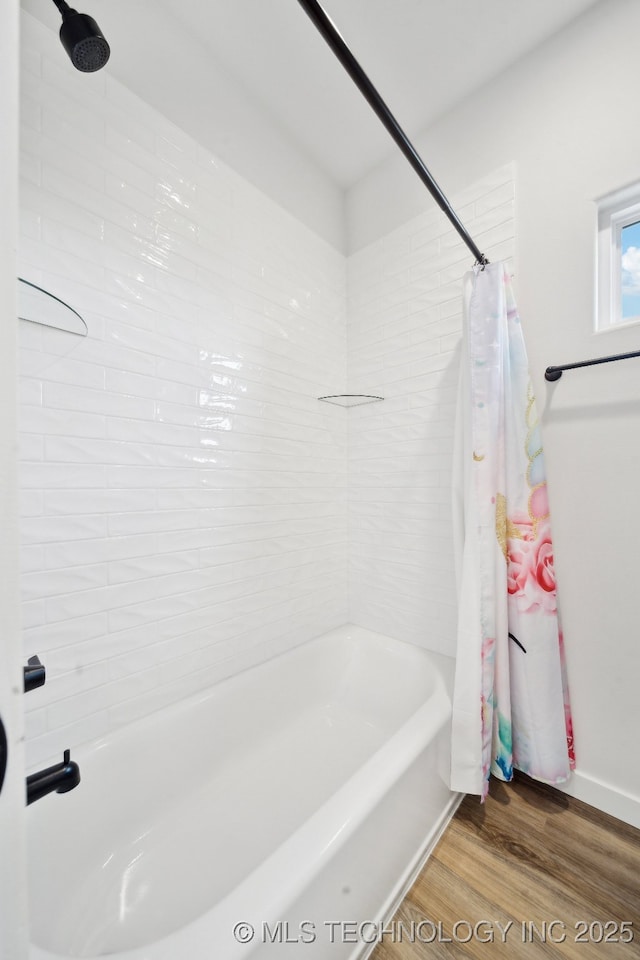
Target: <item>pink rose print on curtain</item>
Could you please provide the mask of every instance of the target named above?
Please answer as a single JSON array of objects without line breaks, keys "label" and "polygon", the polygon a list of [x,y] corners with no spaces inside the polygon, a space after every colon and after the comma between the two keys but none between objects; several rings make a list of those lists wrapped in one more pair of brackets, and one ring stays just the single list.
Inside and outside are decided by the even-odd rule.
[{"label": "pink rose print on curtain", "polygon": [[508,593],[515,599],[519,612],[526,613],[541,609],[546,613],[553,614],[557,613],[556,596],[556,579],[553,558],[553,547],[549,524],[536,524],[536,532],[528,517],[525,521],[512,520],[510,526],[511,535],[507,541],[507,569]]},{"label": "pink rose print on curtain", "polygon": [[554,613],[555,611],[555,603],[556,581],[553,563],[553,546],[549,532],[540,542],[538,546],[535,562],[535,577],[540,588],[548,595],[553,595],[554,599]]}]

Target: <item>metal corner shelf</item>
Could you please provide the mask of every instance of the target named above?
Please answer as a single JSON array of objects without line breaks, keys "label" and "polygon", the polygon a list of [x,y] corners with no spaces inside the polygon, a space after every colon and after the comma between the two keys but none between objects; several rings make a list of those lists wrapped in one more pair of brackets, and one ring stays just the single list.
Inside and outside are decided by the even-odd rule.
[{"label": "metal corner shelf", "polygon": [[339,394],[335,395],[328,395],[319,397],[318,400],[347,408],[358,406],[370,403],[378,402],[384,400],[384,397],[376,395],[352,394]]},{"label": "metal corner shelf", "polygon": [[88,336],[88,328],[84,319],[77,311],[55,295],[22,277],[18,277],[19,282],[18,293],[18,319],[46,326],[84,337]]}]

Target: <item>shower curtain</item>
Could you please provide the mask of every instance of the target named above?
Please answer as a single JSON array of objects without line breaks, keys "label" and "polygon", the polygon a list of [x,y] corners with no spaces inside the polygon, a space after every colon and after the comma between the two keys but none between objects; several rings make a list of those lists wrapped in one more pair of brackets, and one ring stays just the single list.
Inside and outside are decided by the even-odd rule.
[{"label": "shower curtain", "polygon": [[503,262],[472,270],[464,279],[464,324],[454,458],[454,531],[458,593],[457,659],[454,690],[451,789],[486,796],[491,773],[502,780],[511,780],[514,768],[552,785],[567,779],[574,764],[573,743],[562,639],[556,607],[556,586],[543,454],[522,329],[513,296],[510,276]]}]

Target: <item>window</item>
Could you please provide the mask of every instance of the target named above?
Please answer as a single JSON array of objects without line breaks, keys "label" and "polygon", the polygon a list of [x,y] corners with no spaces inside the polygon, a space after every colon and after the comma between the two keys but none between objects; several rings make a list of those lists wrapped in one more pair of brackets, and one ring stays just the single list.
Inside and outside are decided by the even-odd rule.
[{"label": "window", "polygon": [[615,328],[621,325],[640,322],[640,183],[602,198],[599,202],[598,219],[598,288],[596,330],[604,330]]},{"label": "window", "polygon": [[[620,235],[621,269],[621,317],[623,322],[640,320],[640,219],[633,222],[624,224],[621,228]],[[640,216],[637,212],[634,216]]]}]

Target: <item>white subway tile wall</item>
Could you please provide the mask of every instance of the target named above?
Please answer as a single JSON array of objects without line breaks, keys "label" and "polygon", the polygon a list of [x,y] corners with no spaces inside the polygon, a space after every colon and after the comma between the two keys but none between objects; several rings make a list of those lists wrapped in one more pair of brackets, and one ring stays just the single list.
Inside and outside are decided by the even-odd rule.
[{"label": "white subway tile wall", "polygon": [[[384,402],[353,408],[349,413],[349,591],[350,617],[353,622],[451,656],[455,655],[456,601],[452,542],[451,463],[462,319],[461,280],[473,259],[442,213],[433,210],[413,220],[348,259],[348,378],[350,391],[383,395]],[[490,260],[513,262],[515,234],[513,165],[507,165],[450,199],[465,227]]]},{"label": "white subway tile wall", "polygon": [[320,395],[343,391],[346,380],[346,259],[106,74],[80,75],[68,64],[55,36],[26,14],[23,18],[21,240],[20,275],[62,297],[86,318],[88,338],[20,322],[22,539],[24,657],[38,652],[47,666],[47,684],[26,698],[29,765],[34,765],[347,621],[347,421],[344,410],[317,402]]}]

